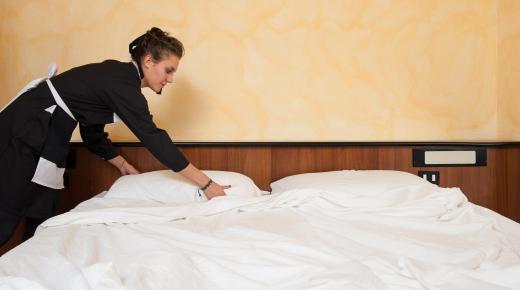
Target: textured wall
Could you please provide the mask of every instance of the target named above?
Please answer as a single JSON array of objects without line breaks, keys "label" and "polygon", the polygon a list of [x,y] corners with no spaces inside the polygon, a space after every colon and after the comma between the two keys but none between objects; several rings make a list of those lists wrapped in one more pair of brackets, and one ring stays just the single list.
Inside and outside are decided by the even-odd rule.
[{"label": "textured wall", "polygon": [[[45,73],[48,61],[56,60],[62,71],[75,66],[111,58],[128,61],[127,44],[151,26],[157,26],[169,31],[183,41],[188,51],[173,82],[160,97],[145,89],[155,121],[178,141],[293,141],[333,140],[342,141],[496,140],[500,138],[520,138],[519,129],[514,135],[509,127],[520,124],[520,118],[508,104],[517,102],[512,93],[518,90],[518,78],[510,74],[509,59],[518,60],[518,33],[509,33],[508,26],[519,22],[517,1],[487,0],[364,0],[324,1],[314,0],[270,1],[202,0],[168,1],[40,0],[36,1],[0,1],[0,105],[4,104],[28,81]],[[120,124],[108,127],[113,140],[136,140],[126,127]],[[498,27],[505,29],[500,35],[500,48],[506,50],[497,58]],[[506,19],[498,21],[497,5]],[[507,116],[497,116],[498,111],[507,112]],[[506,74],[506,81],[496,81]]]},{"label": "textured wall", "polygon": [[520,1],[516,0],[501,0],[498,7],[499,23],[498,52],[498,93],[499,139],[508,140],[520,140]]}]

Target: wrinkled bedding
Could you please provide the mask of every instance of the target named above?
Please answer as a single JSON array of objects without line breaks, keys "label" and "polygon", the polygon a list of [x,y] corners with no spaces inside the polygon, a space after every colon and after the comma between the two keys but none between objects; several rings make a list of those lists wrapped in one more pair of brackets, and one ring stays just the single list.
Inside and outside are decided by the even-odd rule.
[{"label": "wrinkled bedding", "polygon": [[92,198],[71,211],[48,220],[40,226],[35,236],[0,258],[0,289],[260,289],[520,289],[520,225],[492,211],[470,203],[459,189],[418,186],[404,186],[373,196],[313,189],[290,190],[270,196],[240,198],[222,197],[209,201],[184,204],[164,204],[147,201],[123,199]]}]

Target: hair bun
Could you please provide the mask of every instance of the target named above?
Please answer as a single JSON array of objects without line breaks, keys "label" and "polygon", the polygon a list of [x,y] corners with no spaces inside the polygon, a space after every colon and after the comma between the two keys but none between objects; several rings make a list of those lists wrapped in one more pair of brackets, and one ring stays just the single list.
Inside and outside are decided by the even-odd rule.
[{"label": "hair bun", "polygon": [[129,45],[129,51],[134,61],[139,62],[141,57],[149,53],[151,54],[154,60],[160,60],[167,53],[172,53],[181,58],[184,53],[184,48],[181,42],[174,37],[170,36],[168,32],[166,32],[159,28],[155,27],[151,27],[148,31],[134,40]]},{"label": "hair bun", "polygon": [[129,45],[129,52],[132,56],[134,53],[141,44],[144,38],[144,35],[142,35],[132,41]]}]

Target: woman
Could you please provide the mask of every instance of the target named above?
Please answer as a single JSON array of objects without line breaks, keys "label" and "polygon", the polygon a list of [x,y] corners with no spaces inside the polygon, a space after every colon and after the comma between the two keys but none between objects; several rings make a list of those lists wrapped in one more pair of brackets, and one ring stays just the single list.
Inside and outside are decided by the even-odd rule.
[{"label": "woman", "polygon": [[[200,186],[208,199],[225,194],[224,189],[230,187],[217,184],[190,163],[176,147],[166,132],[156,127],[150,114],[146,100],[140,88],[148,87],[159,94],[164,86],[171,82],[184,51],[182,43],[161,30],[154,27],[128,45],[133,62],[126,63],[113,60],[76,67],[59,75],[34,81],[27,87],[34,87],[18,95],[0,113],[0,246],[11,237],[22,215],[27,217],[27,229],[23,238],[31,237],[40,222],[53,215],[58,190],[63,188],[64,162],[66,158],[72,133],[78,122],[83,141],[90,150],[118,168],[123,175],[140,173],[115,151],[104,130],[104,124],[122,120],[159,161]],[[54,75],[55,69],[49,74]]]}]

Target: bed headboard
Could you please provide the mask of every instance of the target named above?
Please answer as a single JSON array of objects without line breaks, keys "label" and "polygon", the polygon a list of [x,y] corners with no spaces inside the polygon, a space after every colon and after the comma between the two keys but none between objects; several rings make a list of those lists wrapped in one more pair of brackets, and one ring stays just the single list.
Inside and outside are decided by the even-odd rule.
[{"label": "bed headboard", "polygon": [[[252,178],[262,190],[268,190],[271,182],[286,176],[300,173],[347,169],[378,169],[406,171],[415,174],[422,170],[440,171],[440,187],[460,187],[472,202],[494,210],[519,222],[520,219],[520,143],[445,143],[438,142],[394,143],[353,143],[337,142],[315,143],[229,143],[179,143],[178,145],[192,163],[201,169],[234,171],[242,173]],[[89,198],[98,193],[108,189],[113,182],[119,177],[119,173],[115,168],[89,152],[81,143],[73,143],[66,175],[67,188],[61,193],[59,208],[61,212],[69,210],[80,202]],[[486,166],[414,167],[412,163],[412,152],[414,148],[469,148],[485,148],[487,159]],[[152,156],[150,152],[139,143],[115,143],[117,150],[143,173],[166,168]]]},{"label": "bed headboard", "polygon": [[[439,142],[393,143],[340,143],[307,143],[183,143],[177,144],[192,163],[201,169],[223,170],[239,172],[251,177],[261,189],[268,190],[271,182],[286,176],[300,173],[347,169],[380,169],[405,171],[415,174],[422,170],[436,171],[440,172],[440,187],[460,187],[472,202],[494,210],[520,223],[520,143],[445,143]],[[109,188],[119,176],[118,170],[88,151],[82,143],[73,143],[69,156],[65,182],[68,187],[60,192],[58,212],[66,212],[81,202]],[[485,148],[486,158],[485,166],[415,167],[412,163],[413,150],[419,148],[454,149],[453,148]],[[142,172],[165,169],[140,143],[115,143],[117,150]],[[0,255],[19,244],[22,240],[25,223],[23,219],[10,241],[0,249]]]}]

